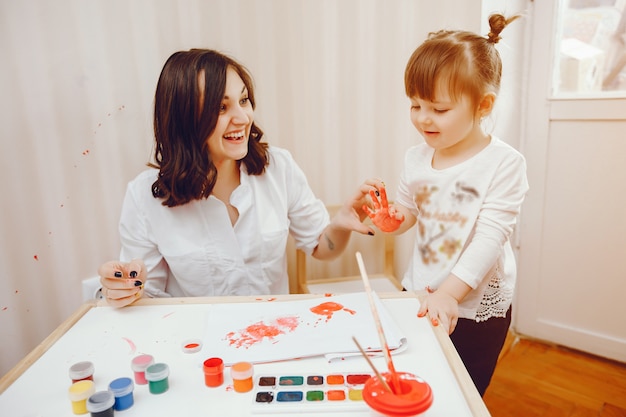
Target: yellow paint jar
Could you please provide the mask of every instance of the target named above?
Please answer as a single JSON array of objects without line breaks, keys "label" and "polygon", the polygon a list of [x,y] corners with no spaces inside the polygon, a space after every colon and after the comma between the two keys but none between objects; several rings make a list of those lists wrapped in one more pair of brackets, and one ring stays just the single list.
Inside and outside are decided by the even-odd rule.
[{"label": "yellow paint jar", "polygon": [[91,380],[83,380],[72,384],[69,389],[69,397],[72,404],[72,410],[74,414],[85,414],[88,412],[87,407],[87,400],[91,395],[95,393],[95,383]]}]

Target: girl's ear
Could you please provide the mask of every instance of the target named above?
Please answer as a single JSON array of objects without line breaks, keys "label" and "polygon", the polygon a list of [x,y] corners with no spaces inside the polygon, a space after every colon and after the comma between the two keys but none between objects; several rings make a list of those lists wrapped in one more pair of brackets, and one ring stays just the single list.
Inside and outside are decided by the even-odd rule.
[{"label": "girl's ear", "polygon": [[478,108],[478,113],[481,118],[489,115],[492,111],[495,103],[496,97],[496,93],[488,93],[483,96],[480,102]]}]

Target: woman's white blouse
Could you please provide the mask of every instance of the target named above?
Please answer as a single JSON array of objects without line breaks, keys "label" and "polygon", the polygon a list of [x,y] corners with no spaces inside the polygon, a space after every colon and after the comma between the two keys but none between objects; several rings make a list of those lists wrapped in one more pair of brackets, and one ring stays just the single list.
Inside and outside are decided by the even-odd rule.
[{"label": "woman's white blouse", "polygon": [[329,223],[329,215],[322,201],[316,198],[308,184],[305,176],[288,151],[270,146],[270,164],[261,176],[248,175],[242,164],[241,183],[232,193],[230,203],[240,212],[235,226],[231,225],[226,206],[214,196],[172,208],[162,205],[162,200],[153,197],[151,189],[159,170],[153,169],[142,172],[128,185],[120,219],[121,251],[120,260],[126,262],[139,257],[146,263],[148,278],[145,287],[146,294],[153,297],[285,294],[289,292],[287,269],[286,244],[290,232],[294,238],[297,247],[310,254],[317,245],[322,232]]}]

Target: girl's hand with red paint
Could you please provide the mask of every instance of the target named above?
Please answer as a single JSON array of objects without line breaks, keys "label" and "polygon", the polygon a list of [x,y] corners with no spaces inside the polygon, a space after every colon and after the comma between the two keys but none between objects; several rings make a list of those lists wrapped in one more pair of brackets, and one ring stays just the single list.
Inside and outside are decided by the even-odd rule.
[{"label": "girl's hand with red paint", "polygon": [[404,215],[398,211],[393,205],[389,206],[385,187],[378,188],[378,193],[380,196],[380,202],[376,192],[370,189],[369,193],[374,207],[373,211],[367,205],[363,205],[363,209],[368,216],[372,219],[372,221],[382,232],[389,233],[396,231],[405,219]]},{"label": "girl's hand with red paint", "polygon": [[429,287],[427,288],[428,294],[421,304],[417,316],[421,317],[428,315],[434,327],[440,325],[450,334],[454,331],[458,321],[459,311],[458,305],[472,289],[469,285],[453,274],[450,274],[435,291]]},{"label": "girl's hand with red paint", "polygon": [[447,331],[450,335],[454,330],[458,320],[458,302],[454,297],[444,291],[436,290],[438,291],[430,292],[421,304],[417,316],[420,317],[428,316],[433,326],[441,325],[445,331]]},{"label": "girl's hand with red paint", "polygon": [[131,304],[140,298],[143,294],[144,284],[147,277],[147,271],[144,262],[138,259],[135,259],[128,263],[122,263],[118,261],[109,261],[100,266],[98,270],[102,287],[102,293],[108,304],[114,307],[122,307]]}]

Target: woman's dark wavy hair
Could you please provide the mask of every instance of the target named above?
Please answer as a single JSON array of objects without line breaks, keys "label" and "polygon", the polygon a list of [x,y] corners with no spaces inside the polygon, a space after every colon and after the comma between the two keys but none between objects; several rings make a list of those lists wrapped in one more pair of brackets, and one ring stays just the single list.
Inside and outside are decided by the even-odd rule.
[{"label": "woman's dark wavy hair", "polygon": [[[175,52],[167,60],[160,75],[156,89],[154,107],[155,162],[147,165],[159,169],[158,179],[152,184],[152,193],[155,198],[163,199],[162,205],[173,207],[183,205],[193,200],[206,198],[211,194],[217,178],[217,170],[212,160],[208,145],[208,137],[214,132],[225,90],[227,69],[232,68],[239,74],[247,89],[249,98],[253,109],[255,108],[254,87],[251,75],[245,67],[229,57],[214,50],[202,49]],[[260,142],[264,132],[253,122],[248,143],[248,153],[241,161],[250,175],[261,175],[269,163],[268,144]],[[204,91],[200,91],[198,80],[200,73],[204,73]]]}]

